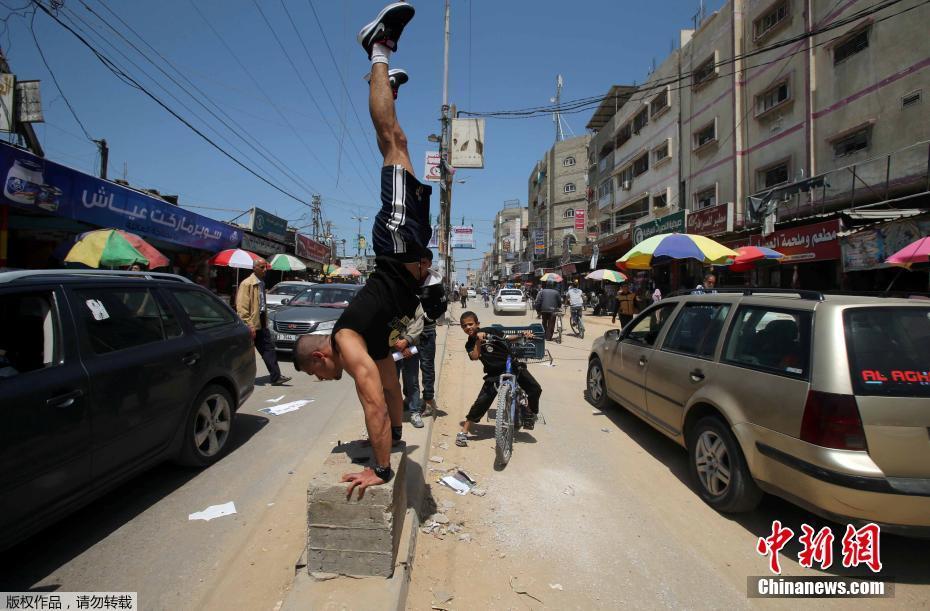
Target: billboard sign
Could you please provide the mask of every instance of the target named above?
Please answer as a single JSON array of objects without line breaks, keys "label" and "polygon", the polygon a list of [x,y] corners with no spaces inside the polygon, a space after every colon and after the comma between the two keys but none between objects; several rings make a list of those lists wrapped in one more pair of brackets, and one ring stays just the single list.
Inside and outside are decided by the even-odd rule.
[{"label": "billboard sign", "polygon": [[255,206],[252,211],[250,230],[257,234],[281,241],[286,241],[287,224],[286,220],[271,214]]},{"label": "billboard sign", "polygon": [[427,151],[425,154],[424,181],[439,182],[441,179],[440,162],[441,157],[439,151]]},{"label": "billboard sign", "polygon": [[540,257],[544,257],[546,253],[545,230],[541,228],[536,228],[534,231],[534,256]]},{"label": "billboard sign", "polygon": [[452,118],[451,164],[455,168],[484,168],[485,120],[476,118]]},{"label": "billboard sign", "polygon": [[471,226],[453,226],[451,229],[451,248],[459,248],[474,249],[475,247],[474,228]]},{"label": "billboard sign", "polygon": [[238,247],[242,239],[242,230],[181,208],[161,199],[78,171],[36,156],[5,143],[0,143],[0,176],[4,181],[0,202],[18,208],[57,215],[99,227],[121,229],[146,237],[152,237],[176,244],[211,252]]},{"label": "billboard sign", "polygon": [[841,253],[840,243],[837,236],[841,228],[840,221],[836,219],[828,221],[776,231],[768,236],[753,236],[752,244],[771,248],[785,255],[779,262],[783,263],[823,261],[841,259]]},{"label": "billboard sign", "polygon": [[300,258],[321,263],[326,263],[329,257],[330,252],[327,246],[310,238],[300,233],[295,233],[295,254]]},{"label": "billboard sign", "polygon": [[733,230],[732,203],[725,203],[696,210],[690,212],[687,217],[687,233],[708,236],[716,235]]},{"label": "billboard sign", "polygon": [[0,74],[0,131],[6,132],[10,132],[14,130],[14,123],[13,119],[15,78],[13,74]]},{"label": "billboard sign", "polygon": [[574,227],[576,231],[585,232],[586,228],[586,209],[576,209],[574,213]]}]

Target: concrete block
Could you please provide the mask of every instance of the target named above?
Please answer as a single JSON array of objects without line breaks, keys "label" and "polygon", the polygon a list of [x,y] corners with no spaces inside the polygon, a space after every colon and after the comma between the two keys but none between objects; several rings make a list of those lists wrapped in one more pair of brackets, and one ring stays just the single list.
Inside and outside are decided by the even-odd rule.
[{"label": "concrete block", "polygon": [[356,492],[351,500],[346,497],[347,484],[340,481],[343,474],[360,470],[371,463],[371,450],[357,441],[336,447],[308,485],[308,517],[307,572],[323,572],[356,575],[390,576],[393,570],[395,554],[406,511],[406,458],[404,445],[392,449],[391,464],[396,476],[387,484],[368,488],[363,499],[359,501]]}]

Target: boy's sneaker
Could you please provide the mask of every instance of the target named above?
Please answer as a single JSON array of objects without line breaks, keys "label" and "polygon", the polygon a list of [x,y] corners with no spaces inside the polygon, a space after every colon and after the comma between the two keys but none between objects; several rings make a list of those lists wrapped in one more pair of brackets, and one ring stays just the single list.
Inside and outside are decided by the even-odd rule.
[{"label": "boy's sneaker", "polygon": [[360,30],[357,36],[358,42],[362,45],[371,60],[372,48],[375,43],[383,44],[393,51],[397,51],[397,43],[406,24],[413,18],[415,11],[413,6],[405,2],[395,2],[383,8],[376,18]]},{"label": "boy's sneaker", "polygon": [[422,428],[424,425],[420,412],[410,412],[410,421],[411,425],[415,428]]},{"label": "boy's sneaker", "polygon": [[[399,87],[403,84],[407,83],[409,79],[408,73],[402,68],[389,69],[389,81],[392,91],[394,99],[397,99]],[[371,74],[370,72],[364,76],[365,82],[370,82]]]},{"label": "boy's sneaker", "polygon": [[456,446],[463,447],[467,447],[467,438],[465,432],[459,432],[456,436],[455,442]]},{"label": "boy's sneaker", "polygon": [[537,417],[534,413],[533,415],[525,416],[523,419],[523,428],[526,430],[532,430],[535,428],[535,424]]}]

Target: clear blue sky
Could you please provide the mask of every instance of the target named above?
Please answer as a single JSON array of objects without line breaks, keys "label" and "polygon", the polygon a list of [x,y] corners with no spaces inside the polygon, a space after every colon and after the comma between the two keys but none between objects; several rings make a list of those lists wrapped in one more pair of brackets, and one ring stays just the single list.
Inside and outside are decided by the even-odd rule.
[{"label": "clear blue sky", "polygon": [[[311,9],[311,0],[137,0],[82,0],[215,112],[220,112],[170,68],[168,61],[228,115],[231,132],[88,11],[80,0],[66,0],[60,18],[92,34],[90,41],[165,102],[247,164],[291,192],[309,201],[311,190],[323,195],[325,218],[334,222],[338,236],[353,245],[357,224],[350,217],[360,212],[372,218],[378,206],[376,181],[380,162],[367,112],[367,87],[362,78],[370,66],[354,35],[385,3],[372,0],[312,0],[335,58],[334,64]],[[669,0],[648,4],[630,0],[582,0],[573,3],[520,0],[453,0],[450,63],[450,100],[461,110],[483,111],[545,105],[554,94],[557,73],[564,76],[563,100],[605,94],[611,85],[645,81],[651,61],[661,62],[699,7],[698,0]],[[58,82],[91,136],[109,141],[111,178],[126,173],[131,184],[180,194],[182,204],[224,209],[195,211],[225,221],[256,204],[296,223],[309,209],[282,195],[227,159],[143,94],[120,81],[68,32],[41,12],[35,18],[35,32]],[[488,120],[485,170],[457,171],[453,205],[453,221],[476,226],[478,249],[456,251],[459,273],[478,264],[492,237],[492,218],[505,199],[527,200],[526,183],[531,167],[554,141],[554,126],[549,117],[526,120]],[[391,65],[406,68],[412,77],[398,98],[398,117],[408,136],[414,166],[420,175],[429,134],[438,133],[441,98],[443,1],[420,0]],[[14,14],[0,30],[0,43],[19,79],[41,79],[46,123],[37,128],[49,158],[91,173],[96,167],[96,148],[82,134],[41,61],[29,29],[29,12]],[[237,132],[283,161],[301,184],[295,184],[236,136]],[[574,133],[581,135],[592,112],[565,116]],[[168,60],[162,61],[108,11],[108,6]],[[296,66],[295,72],[255,5],[257,1]],[[26,0],[3,0],[3,16]],[[438,211],[438,188],[431,201],[434,214]],[[217,38],[214,29],[236,55],[238,62]],[[287,11],[301,33],[303,45],[288,19]],[[709,1],[708,12],[723,2]],[[320,73],[315,73],[304,44]],[[338,78],[342,72],[349,95]],[[361,228],[367,236],[371,220]]]}]

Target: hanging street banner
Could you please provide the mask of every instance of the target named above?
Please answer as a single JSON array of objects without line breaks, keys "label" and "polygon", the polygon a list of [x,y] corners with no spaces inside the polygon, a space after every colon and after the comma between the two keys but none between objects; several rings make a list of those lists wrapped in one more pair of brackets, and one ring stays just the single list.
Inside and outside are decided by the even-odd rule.
[{"label": "hanging street banner", "polygon": [[632,237],[633,244],[635,245],[652,236],[664,233],[686,233],[686,226],[685,222],[686,214],[686,210],[681,210],[675,213],[669,214],[663,217],[640,224],[634,227]]},{"label": "hanging street banner", "polygon": [[427,151],[425,154],[424,181],[438,182],[441,180],[440,161],[441,157],[439,151]]},{"label": "hanging street banner", "polygon": [[157,197],[95,177],[44,159],[5,143],[0,143],[0,172],[4,181],[0,202],[18,208],[65,217],[99,227],[119,229],[140,235],[211,252],[238,247],[242,238],[242,231],[226,224],[180,208]]},{"label": "hanging street banner", "polygon": [[283,219],[254,206],[252,213],[250,230],[257,234],[281,241],[286,241],[287,225],[287,221]]},{"label": "hanging street banner", "polygon": [[576,231],[581,231],[583,236],[586,229],[586,209],[576,209],[574,213],[574,227]]},{"label": "hanging street banner", "polygon": [[456,248],[475,249],[474,228],[471,226],[454,226],[450,228],[452,232],[451,239],[451,247]]},{"label": "hanging street banner", "polygon": [[484,168],[485,119],[473,118],[452,118],[452,142],[450,147],[451,157],[451,165],[456,168]]},{"label": "hanging street banner", "polygon": [[0,131],[5,132],[10,132],[14,131],[14,117],[13,113],[14,105],[15,76],[11,74],[0,74]]},{"label": "hanging street banner", "polygon": [[299,233],[295,233],[295,253],[297,257],[320,263],[327,263],[330,253],[329,248],[325,245],[316,241],[309,237]]}]

